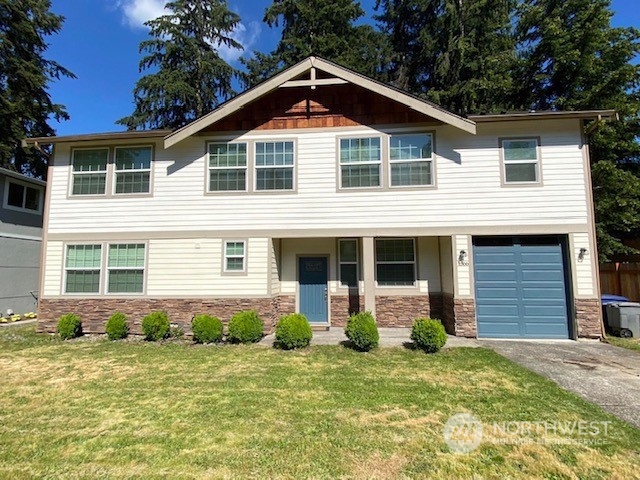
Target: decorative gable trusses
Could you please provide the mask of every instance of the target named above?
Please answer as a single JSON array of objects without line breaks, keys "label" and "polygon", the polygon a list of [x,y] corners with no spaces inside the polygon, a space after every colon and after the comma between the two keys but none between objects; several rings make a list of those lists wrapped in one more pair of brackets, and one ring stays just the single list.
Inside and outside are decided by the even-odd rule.
[{"label": "decorative gable trusses", "polygon": [[[423,100],[378,82],[328,61],[315,57],[309,57],[304,60],[228,101],[212,112],[176,131],[166,136],[164,140],[164,147],[168,148],[193,135],[236,112],[256,100],[280,88],[307,87],[315,90],[320,87],[335,85],[352,84],[363,88],[401,104],[413,110],[472,134],[476,134],[476,125],[474,121],[456,115],[432,103]],[[323,72],[322,79],[317,73]]]}]

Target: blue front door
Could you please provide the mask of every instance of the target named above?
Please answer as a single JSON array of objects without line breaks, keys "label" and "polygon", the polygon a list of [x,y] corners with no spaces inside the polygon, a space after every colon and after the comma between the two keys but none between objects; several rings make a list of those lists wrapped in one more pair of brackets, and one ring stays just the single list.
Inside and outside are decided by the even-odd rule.
[{"label": "blue front door", "polygon": [[301,257],[299,260],[299,295],[300,313],[304,314],[311,323],[328,323],[327,295],[327,282],[328,278],[327,257]]}]

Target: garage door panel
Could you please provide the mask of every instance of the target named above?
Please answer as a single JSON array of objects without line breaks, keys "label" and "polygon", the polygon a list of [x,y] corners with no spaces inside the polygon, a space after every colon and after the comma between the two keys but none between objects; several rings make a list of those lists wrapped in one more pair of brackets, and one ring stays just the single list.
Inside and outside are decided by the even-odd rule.
[{"label": "garage door panel", "polygon": [[519,238],[515,237],[508,241],[503,237],[492,239],[484,237],[474,242],[474,270],[476,301],[476,309],[479,336],[503,338],[568,338],[568,317],[564,259],[562,245],[557,237],[527,237],[527,245],[521,245]]}]

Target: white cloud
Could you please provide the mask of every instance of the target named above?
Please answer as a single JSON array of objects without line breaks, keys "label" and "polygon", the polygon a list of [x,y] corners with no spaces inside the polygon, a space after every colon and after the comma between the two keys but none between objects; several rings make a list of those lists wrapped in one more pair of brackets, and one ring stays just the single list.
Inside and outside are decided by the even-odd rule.
[{"label": "white cloud", "polygon": [[[145,28],[144,23],[169,12],[165,8],[166,0],[119,0],[116,5],[122,11],[125,20],[127,24],[134,28]],[[236,62],[243,53],[250,51],[257,41],[261,33],[261,24],[256,21],[252,21],[247,26],[241,22],[234,30],[230,36],[244,47],[244,50],[232,48],[225,45],[218,45],[216,46],[221,57],[228,62]]]}]

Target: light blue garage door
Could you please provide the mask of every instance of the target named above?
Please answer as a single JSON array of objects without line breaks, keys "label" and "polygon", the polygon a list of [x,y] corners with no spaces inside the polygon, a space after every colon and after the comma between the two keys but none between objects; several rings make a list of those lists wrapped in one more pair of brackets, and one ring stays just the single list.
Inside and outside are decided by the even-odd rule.
[{"label": "light blue garage door", "polygon": [[562,239],[557,237],[475,237],[473,251],[475,283],[476,310],[478,325],[478,336],[486,338],[569,338],[566,274]]}]

